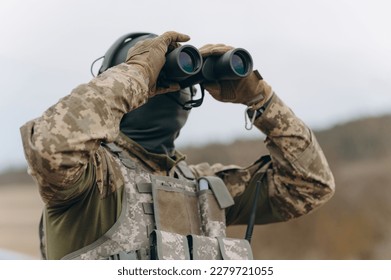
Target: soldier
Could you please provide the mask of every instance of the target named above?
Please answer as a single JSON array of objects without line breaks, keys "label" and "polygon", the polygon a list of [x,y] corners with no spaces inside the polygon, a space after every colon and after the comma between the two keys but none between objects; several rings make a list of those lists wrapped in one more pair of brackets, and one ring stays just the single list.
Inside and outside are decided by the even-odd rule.
[{"label": "soldier", "polygon": [[[36,179],[45,206],[42,222],[42,253],[45,259],[252,259],[252,252],[247,240],[228,238],[225,234],[226,225],[247,224],[252,213],[255,213],[255,225],[284,221],[307,214],[327,201],[334,193],[334,180],[325,158],[311,130],[285,105],[256,71],[241,80],[205,82],[201,85],[217,100],[247,105],[249,114],[254,116],[253,124],[267,136],[266,143],[271,155],[261,157],[248,167],[202,164],[187,166],[185,156],[175,149],[174,143],[189,114],[182,105],[193,98],[188,90],[181,89],[177,83],[171,81],[168,87],[157,87],[157,80],[165,61],[165,54],[190,38],[186,35],[174,32],[167,32],[159,36],[149,36],[138,42],[129,50],[126,60],[116,65],[111,65],[88,83],[79,86],[37,118],[20,127],[30,174]],[[232,48],[221,44],[200,47],[201,56],[221,55]]]}]

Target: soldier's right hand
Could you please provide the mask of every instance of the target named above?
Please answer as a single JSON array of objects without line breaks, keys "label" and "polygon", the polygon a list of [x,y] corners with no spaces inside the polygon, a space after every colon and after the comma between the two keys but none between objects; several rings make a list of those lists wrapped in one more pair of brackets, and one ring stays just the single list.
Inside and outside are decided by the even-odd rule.
[{"label": "soldier's right hand", "polygon": [[170,84],[170,86],[166,88],[158,88],[156,84],[160,72],[164,65],[166,58],[165,56],[169,48],[174,48],[179,46],[179,42],[186,42],[191,38],[187,35],[171,31],[169,31],[155,38],[143,40],[130,49],[125,63],[140,66],[145,73],[149,90],[149,96],[151,97],[157,94],[176,91],[180,89],[179,84],[175,83]]}]

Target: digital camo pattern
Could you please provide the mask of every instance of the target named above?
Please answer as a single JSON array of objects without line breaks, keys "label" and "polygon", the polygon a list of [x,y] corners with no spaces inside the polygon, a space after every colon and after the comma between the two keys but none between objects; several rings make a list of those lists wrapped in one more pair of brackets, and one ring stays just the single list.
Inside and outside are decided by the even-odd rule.
[{"label": "digital camo pattern", "polygon": [[291,219],[305,214],[317,207],[323,204],[331,197],[334,192],[334,179],[329,167],[326,159],[313,133],[293,113],[277,96],[274,96],[274,100],[264,112],[265,116],[255,123],[267,135],[266,144],[270,151],[273,163],[273,172],[268,172],[269,192],[271,204],[274,210],[285,220]]},{"label": "digital camo pattern", "polygon": [[220,208],[214,196],[211,192],[204,192],[198,196],[200,208],[202,229],[205,235],[211,237],[226,236],[225,211]]},{"label": "digital camo pattern", "polygon": [[204,225],[204,231],[206,236],[216,237],[219,236],[226,236],[226,225],[224,221],[218,221],[206,220],[205,224]]},{"label": "digital camo pattern", "polygon": [[219,246],[218,241],[216,238],[204,236],[192,236],[192,246],[193,246],[191,250],[192,252],[192,259],[197,260],[221,260],[222,258]]},{"label": "digital camo pattern", "polygon": [[253,259],[251,248],[247,240],[238,239],[226,238],[218,238],[220,249],[224,260],[249,260]]},{"label": "digital camo pattern", "polygon": [[124,114],[144,104],[148,98],[148,87],[145,83],[142,74],[130,65],[122,64],[108,70],[87,84],[81,85],[73,90],[71,94],[63,98],[56,104],[51,107],[39,118],[28,123],[21,128],[22,139],[26,158],[29,164],[29,172],[38,182],[42,198],[47,205],[54,205],[78,196],[84,190],[79,188],[72,189],[84,172],[92,154],[98,149],[101,141],[113,142],[118,136],[120,120]]},{"label": "digital camo pattern", "polygon": [[157,235],[158,255],[160,260],[186,260],[190,259],[189,250],[187,240],[185,236],[174,233],[167,232],[163,231],[157,231]]},{"label": "digital camo pattern", "polygon": [[136,173],[135,170],[131,170],[122,165],[119,159],[115,158],[116,163],[120,168],[124,176],[124,192],[125,198],[122,212],[120,217],[116,224],[106,233],[103,239],[99,239],[94,243],[78,252],[74,252],[69,258],[92,259],[106,259],[113,255],[123,252],[134,252],[141,249],[148,251],[149,245],[149,231],[153,229],[154,222],[153,215],[144,212],[143,203],[152,203],[152,195],[149,193],[139,193],[136,186],[137,182],[150,182],[149,175],[144,172],[140,172]]}]

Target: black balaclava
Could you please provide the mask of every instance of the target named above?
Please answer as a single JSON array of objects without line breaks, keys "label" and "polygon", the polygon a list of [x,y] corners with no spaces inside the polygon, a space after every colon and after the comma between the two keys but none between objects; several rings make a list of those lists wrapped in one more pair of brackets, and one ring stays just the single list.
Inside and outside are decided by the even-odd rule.
[{"label": "black balaclava", "polygon": [[190,90],[187,88],[176,92],[157,95],[149,99],[147,103],[136,109],[124,115],[120,124],[120,130],[128,137],[139,144],[150,152],[160,154],[166,154],[170,156],[174,155],[175,148],[174,141],[178,136],[181,129],[185,124],[189,114],[190,110],[184,110],[182,104],[192,99]]}]

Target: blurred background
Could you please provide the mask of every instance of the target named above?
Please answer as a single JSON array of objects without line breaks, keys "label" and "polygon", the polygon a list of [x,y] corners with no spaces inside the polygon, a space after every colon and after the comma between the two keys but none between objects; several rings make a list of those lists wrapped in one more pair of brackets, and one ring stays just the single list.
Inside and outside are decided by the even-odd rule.
[{"label": "blurred background", "polygon": [[[391,209],[391,153],[389,145],[391,138],[391,35],[389,31],[391,3],[385,0],[279,1],[248,0],[144,1],[87,1],[2,0],[0,4],[0,126],[2,130],[0,142],[0,251],[6,250],[38,258],[38,237],[37,228],[42,205],[37,188],[27,174],[19,132],[19,127],[27,121],[39,116],[50,106],[78,85],[91,80],[90,68],[92,61],[103,55],[113,42],[124,33],[143,31],[160,34],[168,30],[175,30],[192,36],[189,43],[197,47],[210,43],[222,43],[246,49],[252,54],[255,66],[283,100],[315,131],[336,178],[337,192],[328,204],[309,215],[290,222],[256,227],[253,242],[255,257],[259,259],[391,259],[391,226],[388,220]],[[202,161],[248,165],[266,151],[263,142],[264,136],[257,130],[247,131],[244,127],[244,106],[220,103],[207,96],[202,107],[193,110],[187,125],[183,130],[177,144],[192,164]],[[232,236],[244,236],[245,228],[233,227],[228,230]]]}]

